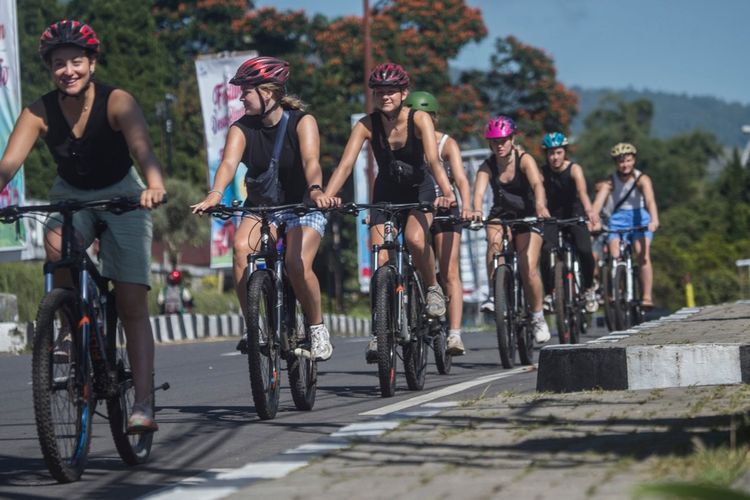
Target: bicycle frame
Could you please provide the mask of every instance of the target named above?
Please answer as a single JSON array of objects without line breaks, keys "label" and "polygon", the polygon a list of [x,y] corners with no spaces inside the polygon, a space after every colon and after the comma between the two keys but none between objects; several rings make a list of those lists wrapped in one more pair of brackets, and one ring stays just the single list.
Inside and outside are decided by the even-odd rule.
[{"label": "bicycle frame", "polygon": [[636,267],[633,262],[632,253],[632,243],[629,234],[638,231],[646,230],[648,226],[637,226],[632,228],[613,230],[607,231],[619,235],[618,245],[619,251],[619,256],[614,258],[610,255],[612,265],[610,270],[611,276],[611,283],[614,282],[615,275],[618,267],[626,267],[626,297],[629,304],[640,298],[634,297],[634,283],[633,274]]}]

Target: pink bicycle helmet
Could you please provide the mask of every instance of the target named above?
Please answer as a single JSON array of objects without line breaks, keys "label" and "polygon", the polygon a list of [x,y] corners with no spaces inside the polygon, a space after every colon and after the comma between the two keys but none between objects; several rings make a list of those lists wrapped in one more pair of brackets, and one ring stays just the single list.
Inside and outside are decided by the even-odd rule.
[{"label": "pink bicycle helmet", "polygon": [[484,134],[486,139],[500,139],[509,137],[516,133],[517,130],[515,122],[509,117],[501,115],[490,119],[486,125]]},{"label": "pink bicycle helmet", "polygon": [[274,83],[283,86],[285,85],[289,76],[289,63],[283,60],[277,58],[266,56],[259,56],[245,61],[238,69],[235,75],[228,83],[239,86],[247,85],[250,86],[257,86],[266,83]]},{"label": "pink bicycle helmet", "polygon": [[410,81],[409,75],[402,66],[394,63],[383,63],[374,68],[369,76],[368,85],[371,89],[378,88],[387,87],[408,88]]}]

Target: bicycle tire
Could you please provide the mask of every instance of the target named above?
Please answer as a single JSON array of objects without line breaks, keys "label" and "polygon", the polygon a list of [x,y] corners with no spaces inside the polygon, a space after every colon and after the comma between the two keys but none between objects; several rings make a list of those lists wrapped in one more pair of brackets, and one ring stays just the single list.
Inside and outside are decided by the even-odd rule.
[{"label": "bicycle tire", "polygon": [[[88,357],[88,346],[82,346],[76,331],[80,316],[75,291],[55,288],[42,299],[37,315],[32,358],[32,387],[37,434],[45,462],[52,476],[60,483],[68,483],[78,480],[84,471],[87,462],[91,438],[91,426],[96,404],[93,394],[92,370],[87,359],[81,359],[82,355]],[[69,333],[71,337],[67,357],[60,354],[57,360],[54,353],[55,342],[62,341]],[[89,370],[81,371],[81,365],[88,366]]]},{"label": "bicycle tire", "polygon": [[269,420],[275,417],[279,406],[280,386],[280,346],[274,329],[276,323],[275,319],[276,287],[271,272],[267,270],[256,271],[249,277],[247,287],[247,352],[249,375],[252,396],[256,412],[261,420]]},{"label": "bicycle tire", "polygon": [[614,296],[615,324],[617,330],[626,330],[632,326],[631,322],[630,305],[627,296],[627,268],[623,265],[619,265],[616,270],[614,281]]},{"label": "bicycle tire", "polygon": [[[574,252],[573,257],[573,270],[567,284],[569,288],[565,295],[573,299],[569,303],[570,325],[570,344],[578,344],[585,328],[585,298],[581,289],[582,277],[580,272],[581,266],[578,256]],[[577,273],[575,269],[579,270]]]},{"label": "bicycle tire", "polygon": [[433,332],[432,346],[433,348],[435,360],[435,364],[439,374],[446,375],[450,373],[452,365],[452,355],[447,352],[447,328],[444,322],[440,321],[435,325]]},{"label": "bicycle tire", "polygon": [[391,397],[395,394],[396,384],[396,367],[397,359],[395,321],[394,298],[396,278],[394,268],[390,266],[383,266],[376,271],[371,282],[372,298],[372,315],[373,334],[377,338],[378,354],[378,375],[381,397]]},{"label": "bicycle tire", "polygon": [[638,325],[644,321],[644,312],[642,306],[642,286],[640,278],[640,271],[638,267],[634,267],[632,271],[633,273],[633,295],[635,300],[631,304],[631,308],[632,326]]},{"label": "bicycle tire", "polygon": [[[115,371],[113,383],[117,392],[107,399],[107,407],[110,430],[118,453],[122,460],[129,465],[137,465],[146,462],[149,458],[154,436],[153,432],[131,434],[127,433],[128,417],[132,412],[135,399],[135,391],[132,372],[127,352],[127,341],[122,327],[122,323],[118,321],[114,294],[110,294],[107,301],[106,316],[106,352],[109,364]],[[152,394],[151,401],[152,415],[155,410],[155,394]]]},{"label": "bicycle tire", "polygon": [[403,363],[407,385],[410,390],[423,390],[425,381],[428,361],[428,347],[423,326],[424,308],[425,304],[419,292],[420,288],[424,291],[424,287],[420,287],[421,279],[418,274],[407,273],[409,276],[406,289],[408,294],[407,313],[411,335],[411,339],[402,345]]},{"label": "bicycle tire", "polygon": [[495,269],[493,278],[495,309],[496,332],[498,343],[498,349],[502,366],[506,369],[513,368],[515,355],[514,328],[513,314],[511,310],[511,298],[512,294],[510,270],[504,264]]},{"label": "bicycle tire", "polygon": [[567,284],[563,267],[564,267],[560,259],[556,259],[554,270],[554,303],[555,315],[559,344],[568,344],[571,340],[571,327],[570,318],[568,312],[569,308],[566,300],[567,290]]},{"label": "bicycle tire", "polygon": [[600,275],[601,277],[601,287],[603,298],[605,323],[609,332],[616,330],[616,320],[614,302],[614,290],[612,280],[612,268],[610,263],[606,263],[601,269]]},{"label": "bicycle tire", "polygon": [[[532,365],[534,357],[534,340],[533,330],[528,320],[520,320],[514,319],[515,334],[515,340],[518,347],[519,357],[521,365]],[[516,303],[514,318],[529,318],[527,305],[526,307],[525,295],[520,278],[517,274],[515,279],[518,285]]]},{"label": "bicycle tire", "polygon": [[309,329],[306,328],[303,311],[299,302],[296,298],[292,289],[287,282],[286,290],[286,298],[287,304],[285,310],[287,335],[290,345],[290,350],[287,354],[287,370],[291,393],[296,409],[303,411],[310,411],[314,406],[317,388],[317,363],[315,359],[294,355],[295,348],[300,347],[310,352],[312,347]]}]

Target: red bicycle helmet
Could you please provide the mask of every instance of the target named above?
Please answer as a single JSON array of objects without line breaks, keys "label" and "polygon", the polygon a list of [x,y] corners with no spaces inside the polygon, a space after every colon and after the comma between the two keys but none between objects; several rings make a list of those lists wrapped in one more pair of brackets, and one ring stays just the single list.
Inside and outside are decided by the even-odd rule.
[{"label": "red bicycle helmet", "polygon": [[96,55],[99,51],[100,43],[94,30],[88,24],[73,20],[62,20],[52,24],[41,34],[39,48],[39,53],[43,60],[47,61],[52,51],[59,47],[68,45],[78,47]]},{"label": "red bicycle helmet", "polygon": [[371,73],[369,77],[368,84],[369,88],[391,87],[408,88],[410,81],[409,76],[402,66],[394,63],[384,63],[377,66]]},{"label": "red bicycle helmet", "polygon": [[283,60],[272,57],[264,56],[259,56],[245,61],[238,69],[235,75],[228,83],[239,86],[257,86],[266,83],[274,83],[283,86],[285,85],[289,75],[289,63]]}]

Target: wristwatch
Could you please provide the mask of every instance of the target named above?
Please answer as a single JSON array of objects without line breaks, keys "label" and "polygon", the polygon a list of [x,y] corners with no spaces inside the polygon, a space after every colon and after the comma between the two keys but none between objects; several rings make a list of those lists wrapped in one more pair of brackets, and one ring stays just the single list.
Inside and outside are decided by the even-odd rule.
[{"label": "wristwatch", "polygon": [[315,190],[322,191],[323,191],[322,187],[318,184],[312,184],[314,185],[310,185],[307,189],[308,193],[310,193]]}]

